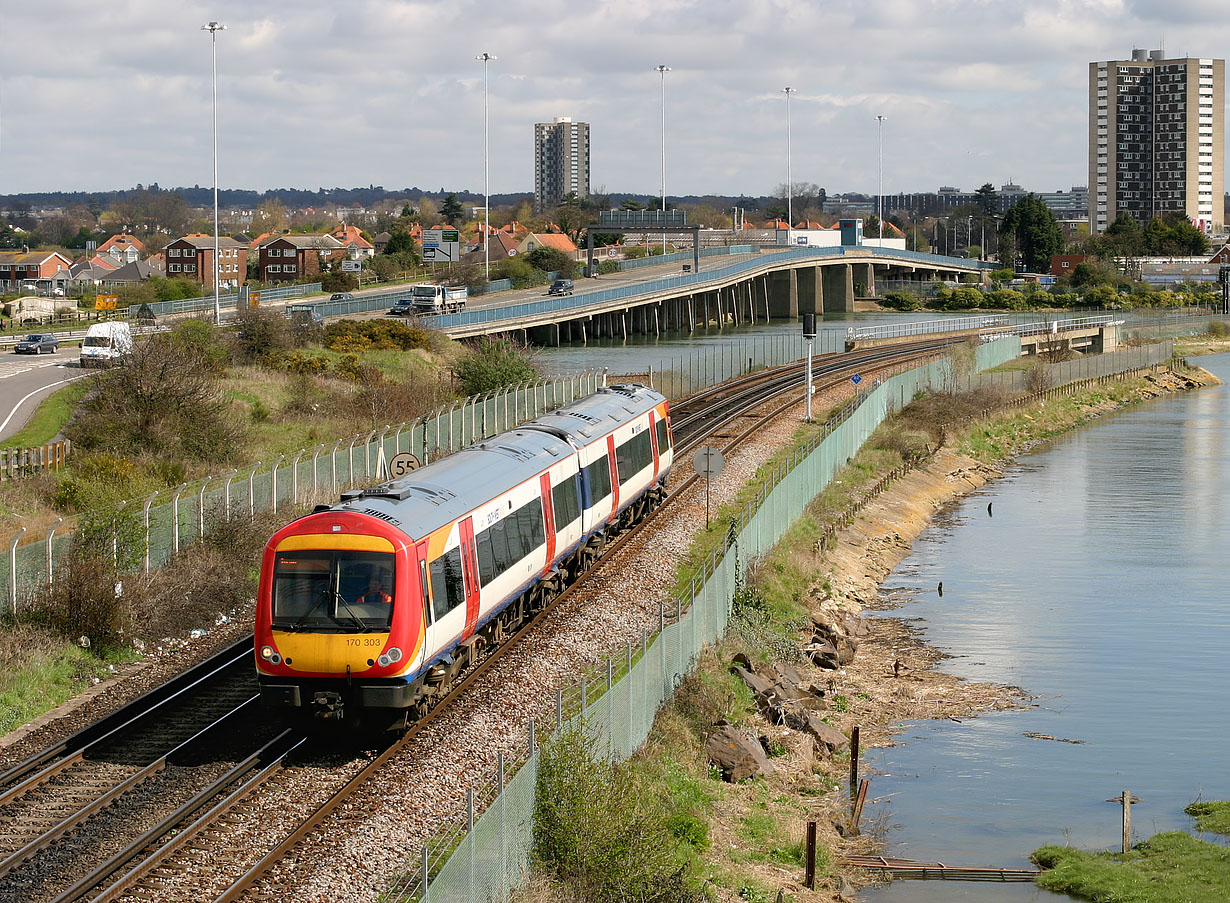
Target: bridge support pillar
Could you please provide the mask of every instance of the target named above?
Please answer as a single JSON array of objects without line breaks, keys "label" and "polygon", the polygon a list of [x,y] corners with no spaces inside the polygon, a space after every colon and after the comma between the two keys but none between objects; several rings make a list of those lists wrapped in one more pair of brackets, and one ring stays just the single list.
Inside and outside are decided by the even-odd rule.
[{"label": "bridge support pillar", "polygon": [[768,274],[766,278],[766,289],[768,297],[768,308],[771,316],[781,318],[797,318],[799,314],[799,300],[798,285],[795,269],[790,269],[783,271],[779,271]]},{"label": "bridge support pillar", "polygon": [[824,310],[836,312],[854,312],[854,291],[852,267],[848,264],[837,264],[821,267],[823,288],[822,297]]},{"label": "bridge support pillar", "polygon": [[798,314],[814,313],[823,314],[823,285],[820,267],[808,267],[795,270],[798,299]]},{"label": "bridge support pillar", "polygon": [[853,272],[852,277],[856,293],[864,297],[870,297],[875,295],[875,269],[874,264],[866,263],[855,263],[851,265]]}]

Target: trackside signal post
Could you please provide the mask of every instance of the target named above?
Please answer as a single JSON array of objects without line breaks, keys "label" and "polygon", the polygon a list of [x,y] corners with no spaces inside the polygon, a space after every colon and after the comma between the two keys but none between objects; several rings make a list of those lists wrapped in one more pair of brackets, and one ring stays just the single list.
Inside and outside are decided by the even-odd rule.
[{"label": "trackside signal post", "polygon": [[814,340],[817,334],[816,325],[816,315],[812,313],[803,313],[803,335],[807,342],[806,385],[806,422],[811,423],[813,419],[812,414],[812,401],[813,387],[812,366],[813,348]]}]

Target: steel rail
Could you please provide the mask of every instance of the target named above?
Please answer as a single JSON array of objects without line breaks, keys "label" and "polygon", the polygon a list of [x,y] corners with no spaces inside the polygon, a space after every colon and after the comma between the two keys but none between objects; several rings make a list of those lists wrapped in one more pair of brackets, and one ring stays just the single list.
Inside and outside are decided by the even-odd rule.
[{"label": "steel rail", "polygon": [[253,653],[254,638],[249,636],[174,677],[170,681],[148,691],[109,715],[75,732],[63,740],[29,757],[0,775],[0,786],[7,785],[30,774],[58,756],[86,750],[126,729],[136,726],[140,720],[170,702],[201,686],[204,682],[221,675]]},{"label": "steel rail", "polygon": [[128,792],[165,769],[172,757],[187,751],[200,744],[224,722],[242,713],[257,697],[252,697],[219,719],[215,721],[144,766],[81,808],[59,820],[54,825],[13,852],[0,862],[0,877],[4,876],[60,838],[72,831],[106,808],[116,803]]},{"label": "steel rail", "polygon": [[111,876],[156,841],[166,835],[217,797],[219,793],[249,772],[272,754],[271,760],[193,822],[157,848],[117,880],[91,899],[92,903],[105,903],[116,899],[149,878],[151,873],[180,849],[283,767],[287,758],[307,742],[307,736],[288,728],[237,765],[123,850],[50,903],[72,903],[85,897],[87,892]]}]

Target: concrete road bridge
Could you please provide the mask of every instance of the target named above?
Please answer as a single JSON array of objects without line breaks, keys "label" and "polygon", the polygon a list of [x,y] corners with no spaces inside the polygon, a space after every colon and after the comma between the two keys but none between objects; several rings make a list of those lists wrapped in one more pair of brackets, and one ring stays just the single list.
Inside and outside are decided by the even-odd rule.
[{"label": "concrete road bridge", "polygon": [[852,312],[856,296],[874,296],[877,279],[926,282],[984,275],[999,264],[888,248],[839,246],[819,248],[788,248],[779,250],[721,249],[728,258],[738,253],[741,259],[722,262],[720,257],[701,256],[708,264],[699,272],[687,272],[606,288],[595,282],[577,280],[579,291],[575,295],[502,303],[493,297],[490,306],[474,306],[483,296],[472,300],[471,310],[432,317],[429,324],[457,339],[511,331],[542,345],[596,338],[624,338],[633,334],[657,335],[668,330],[690,331],[711,326],[736,325],[809,313]]}]

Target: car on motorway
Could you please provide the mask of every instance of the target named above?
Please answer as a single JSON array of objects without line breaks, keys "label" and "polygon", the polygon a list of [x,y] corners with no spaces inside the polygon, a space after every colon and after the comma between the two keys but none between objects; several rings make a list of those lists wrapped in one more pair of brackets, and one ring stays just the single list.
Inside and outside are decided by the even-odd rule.
[{"label": "car on motorway", "polygon": [[349,292],[337,292],[332,294],[329,300],[332,301],[348,301],[354,299],[354,295]]},{"label": "car on motorway", "polygon": [[52,334],[30,334],[15,344],[14,353],[38,354],[47,353],[54,353],[58,351],[58,338]]},{"label": "car on motorway", "polygon": [[572,295],[574,290],[574,285],[572,279],[561,278],[553,281],[548,291],[548,295]]},{"label": "car on motorway", "polygon": [[407,299],[396,303],[388,310],[387,314],[393,316],[410,316],[414,314],[414,310],[413,303]]}]

